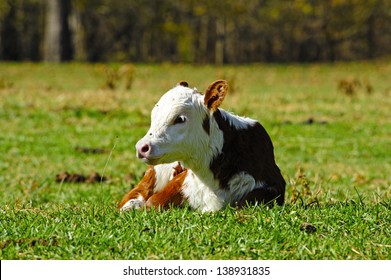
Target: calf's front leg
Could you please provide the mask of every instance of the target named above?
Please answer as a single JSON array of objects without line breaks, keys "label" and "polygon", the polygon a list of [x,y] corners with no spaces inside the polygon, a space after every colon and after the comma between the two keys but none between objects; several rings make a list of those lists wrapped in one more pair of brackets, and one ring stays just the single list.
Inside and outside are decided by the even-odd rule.
[{"label": "calf's front leg", "polygon": [[149,166],[143,177],[136,187],[131,190],[126,194],[118,205],[118,208],[122,211],[126,211],[134,208],[137,209],[142,207],[145,203],[153,194],[153,193],[157,178],[156,177],[156,172],[153,166]]},{"label": "calf's front leg", "polygon": [[177,170],[175,175],[161,191],[154,194],[148,199],[146,203],[146,207],[150,208],[152,207],[165,209],[171,206],[181,206],[184,200],[183,189],[184,188],[183,183],[185,179],[187,174],[187,169]]}]

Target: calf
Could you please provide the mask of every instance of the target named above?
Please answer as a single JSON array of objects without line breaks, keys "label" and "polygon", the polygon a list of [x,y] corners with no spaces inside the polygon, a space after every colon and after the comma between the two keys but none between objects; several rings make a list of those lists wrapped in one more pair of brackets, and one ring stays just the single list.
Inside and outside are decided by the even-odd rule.
[{"label": "calf", "polygon": [[189,88],[187,82],[182,82],[162,96],[152,111],[150,128],[146,135],[136,143],[137,157],[149,165],[144,177],[137,186],[124,196],[119,205],[121,210],[144,207],[167,207],[171,205],[181,206],[185,201],[192,209],[198,209],[203,212],[219,210],[228,205],[241,207],[253,203],[269,203],[275,201],[279,206],[284,203],[285,182],[274,159],[273,145],[269,136],[261,124],[254,120],[234,115],[220,108],[228,89],[227,82],[223,80],[219,80],[212,83],[207,89],[204,96],[195,89]]}]

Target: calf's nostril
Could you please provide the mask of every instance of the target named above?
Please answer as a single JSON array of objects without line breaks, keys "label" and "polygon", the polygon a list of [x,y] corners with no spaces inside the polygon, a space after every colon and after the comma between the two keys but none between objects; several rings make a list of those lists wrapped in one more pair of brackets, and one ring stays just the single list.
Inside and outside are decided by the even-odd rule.
[{"label": "calf's nostril", "polygon": [[150,149],[149,145],[147,144],[146,144],[141,148],[141,152],[143,153],[147,153]]}]

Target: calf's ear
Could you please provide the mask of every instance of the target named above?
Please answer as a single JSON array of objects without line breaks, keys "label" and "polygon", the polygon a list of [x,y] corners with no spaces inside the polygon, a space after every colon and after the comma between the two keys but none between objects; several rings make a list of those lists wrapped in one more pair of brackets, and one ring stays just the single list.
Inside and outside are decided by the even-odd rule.
[{"label": "calf's ear", "polygon": [[209,86],[206,91],[204,98],[204,103],[207,107],[208,109],[212,111],[216,111],[217,109],[223,101],[227,92],[228,88],[228,84],[227,81],[223,80],[218,80],[209,85]]}]

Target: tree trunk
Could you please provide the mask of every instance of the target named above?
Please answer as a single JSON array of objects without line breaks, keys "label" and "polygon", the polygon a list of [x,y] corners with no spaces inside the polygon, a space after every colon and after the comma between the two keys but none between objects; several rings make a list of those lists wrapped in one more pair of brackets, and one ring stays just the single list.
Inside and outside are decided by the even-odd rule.
[{"label": "tree trunk", "polygon": [[70,28],[72,31],[71,33],[73,34],[72,39],[73,39],[72,43],[73,49],[73,58],[79,61],[86,61],[87,59],[87,51],[85,45],[85,31],[82,23],[80,11],[74,9],[70,17]]},{"label": "tree trunk", "polygon": [[205,15],[201,17],[200,25],[199,38],[199,45],[198,54],[199,52],[198,62],[202,63],[206,63],[208,61],[207,57],[209,56],[207,55],[208,49],[208,44],[209,32],[208,34],[209,28],[209,20],[208,15]]},{"label": "tree trunk", "polygon": [[0,60],[3,60],[4,59],[3,55],[3,51],[2,36],[2,21],[0,21]]},{"label": "tree trunk", "polygon": [[216,32],[215,51],[215,64],[220,65],[224,63],[224,50],[225,32],[225,28],[224,24],[221,20],[217,19],[216,22]]},{"label": "tree trunk", "polygon": [[11,4],[9,10],[6,14],[1,20],[2,22],[1,24],[0,35],[2,38],[1,44],[2,59],[7,60],[21,60],[21,54],[20,41],[17,26],[17,22],[16,18],[17,8],[14,4]]},{"label": "tree trunk", "polygon": [[367,21],[367,58],[369,59],[373,59],[375,56],[376,46],[375,37],[376,39],[375,30],[376,30],[375,23],[375,17],[374,12],[372,12]]},{"label": "tree trunk", "polygon": [[55,62],[59,62],[68,60],[72,59],[71,35],[68,22],[68,18],[70,11],[70,0],[47,0],[47,5],[45,38],[45,42],[44,57],[46,61]]}]

